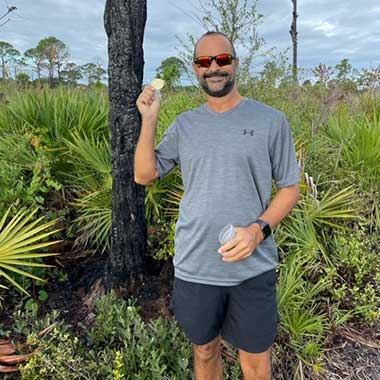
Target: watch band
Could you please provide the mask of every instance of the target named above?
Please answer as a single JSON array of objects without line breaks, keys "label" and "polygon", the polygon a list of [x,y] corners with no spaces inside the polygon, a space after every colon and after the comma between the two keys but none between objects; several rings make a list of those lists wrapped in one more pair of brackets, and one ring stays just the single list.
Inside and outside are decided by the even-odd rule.
[{"label": "watch band", "polygon": [[252,223],[256,223],[259,224],[264,235],[264,240],[269,236],[270,236],[272,232],[269,223],[261,219],[257,219]]}]

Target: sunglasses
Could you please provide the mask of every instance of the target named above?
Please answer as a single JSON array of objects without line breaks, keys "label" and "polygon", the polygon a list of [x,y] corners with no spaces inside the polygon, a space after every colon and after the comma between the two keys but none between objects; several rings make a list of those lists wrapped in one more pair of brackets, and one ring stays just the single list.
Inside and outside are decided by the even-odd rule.
[{"label": "sunglasses", "polygon": [[203,56],[197,57],[194,61],[194,63],[198,65],[198,67],[207,68],[209,68],[211,65],[214,59],[218,66],[224,66],[229,65],[231,64],[233,59],[236,59],[230,54],[218,54],[220,55],[212,56]]}]

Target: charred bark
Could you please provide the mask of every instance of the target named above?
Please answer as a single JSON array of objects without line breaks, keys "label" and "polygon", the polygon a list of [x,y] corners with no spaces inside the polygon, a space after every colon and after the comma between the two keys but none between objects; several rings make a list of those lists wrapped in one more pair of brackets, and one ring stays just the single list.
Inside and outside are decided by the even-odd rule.
[{"label": "charred bark", "polygon": [[290,34],[292,39],[293,49],[293,65],[292,63],[293,80],[294,82],[298,82],[298,64],[297,59],[298,61],[298,42],[297,21],[298,16],[297,11],[297,0],[292,0],[293,6],[293,20],[291,25]]},{"label": "charred bark", "polygon": [[104,19],[105,28],[108,38],[110,115],[113,186],[112,193],[112,226],[111,249],[109,260],[106,269],[106,287],[127,286],[128,281],[136,275],[141,274],[144,268],[144,258],[147,247],[147,229],[144,204],[145,194],[145,187],[134,182],[134,153],[141,126],[141,118],[135,103],[142,86],[144,62],[143,53],[143,38],[147,15],[146,0],[106,0]]}]

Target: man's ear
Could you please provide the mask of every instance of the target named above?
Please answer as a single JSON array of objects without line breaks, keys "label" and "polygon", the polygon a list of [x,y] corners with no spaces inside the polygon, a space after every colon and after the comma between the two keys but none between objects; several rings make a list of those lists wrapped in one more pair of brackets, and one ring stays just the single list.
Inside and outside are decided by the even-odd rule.
[{"label": "man's ear", "polygon": [[236,57],[235,62],[236,60],[235,67],[237,69],[238,69],[240,64],[240,61],[238,57]]},{"label": "man's ear", "polygon": [[196,67],[197,69],[197,65],[194,63],[192,63],[192,67],[195,74],[197,74]]}]

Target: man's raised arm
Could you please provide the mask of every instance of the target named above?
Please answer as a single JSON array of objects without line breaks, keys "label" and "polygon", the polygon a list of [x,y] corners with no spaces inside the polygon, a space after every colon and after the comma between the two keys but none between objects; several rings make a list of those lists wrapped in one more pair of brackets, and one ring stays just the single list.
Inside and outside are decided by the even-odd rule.
[{"label": "man's raised arm", "polygon": [[160,176],[156,168],[155,145],[155,136],[158,119],[160,104],[158,100],[154,100],[155,88],[149,85],[145,87],[143,91],[137,99],[136,103],[142,117],[142,125],[140,135],[136,147],[134,158],[134,179],[136,183],[144,185],[150,184]]}]

